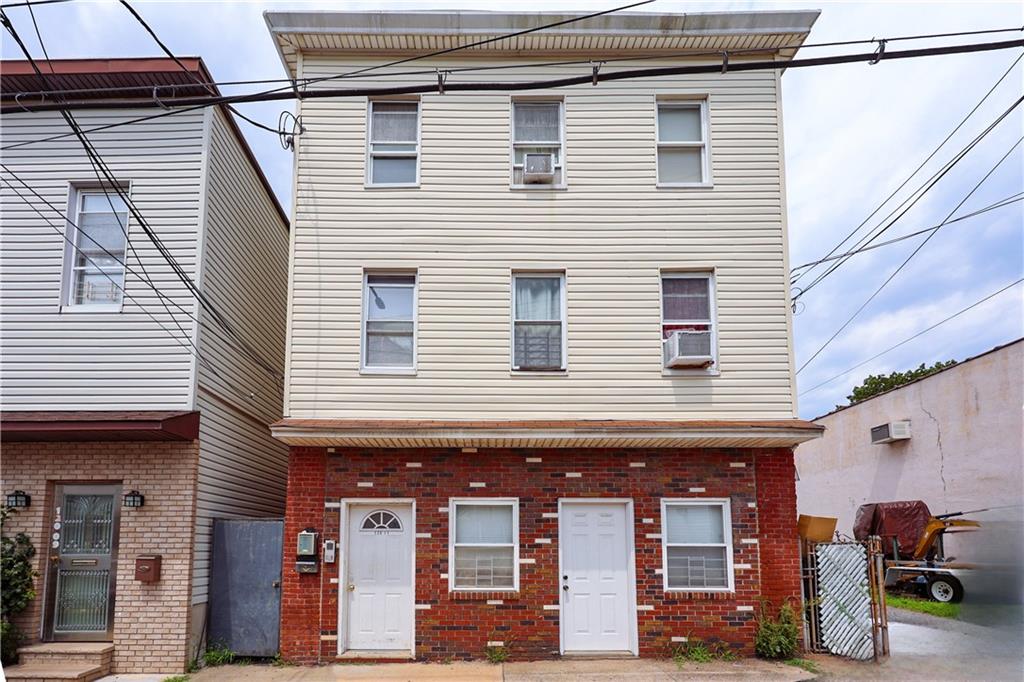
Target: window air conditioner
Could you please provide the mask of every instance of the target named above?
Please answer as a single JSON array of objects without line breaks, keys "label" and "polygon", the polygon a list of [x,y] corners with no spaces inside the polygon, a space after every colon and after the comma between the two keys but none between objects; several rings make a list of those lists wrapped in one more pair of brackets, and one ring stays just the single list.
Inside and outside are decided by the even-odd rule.
[{"label": "window air conditioner", "polygon": [[673,332],[663,342],[664,365],[668,368],[706,368],[715,363],[712,353],[712,335],[710,330],[700,331],[678,330]]},{"label": "window air conditioner", "polygon": [[884,424],[871,428],[871,440],[872,444],[883,444],[890,443],[901,440],[906,440],[911,438],[911,422],[908,420],[899,421]]},{"label": "window air conditioner", "polygon": [[549,153],[526,153],[524,161],[524,182],[528,184],[550,184],[554,182],[554,155]]}]

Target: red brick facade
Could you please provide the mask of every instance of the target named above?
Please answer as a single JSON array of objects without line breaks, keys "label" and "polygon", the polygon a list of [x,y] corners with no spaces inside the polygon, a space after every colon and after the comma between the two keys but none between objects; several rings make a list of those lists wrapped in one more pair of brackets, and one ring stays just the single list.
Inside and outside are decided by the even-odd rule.
[{"label": "red brick facade", "polygon": [[[504,640],[517,660],[547,658],[559,652],[559,612],[543,606],[559,604],[557,500],[578,497],[632,498],[634,507],[639,649],[642,656],[668,656],[676,636],[723,642],[741,653],[752,653],[757,614],[762,598],[775,605],[800,595],[793,454],[789,449],[483,450],[466,454],[457,449],[335,449],[295,447],[291,450],[286,521],[281,638],[281,653],[286,659],[303,663],[327,662],[336,656],[338,643],[339,563],[322,565],[320,574],[300,575],[294,569],[294,534],[307,527],[315,528],[323,538],[341,540],[339,501],[344,498],[415,498],[417,534],[430,534],[415,540],[415,639],[418,659],[481,658],[489,641]],[[448,504],[451,497],[519,497],[520,590],[515,592],[468,596],[451,593],[443,574],[448,574]],[[735,592],[665,593],[662,578],[661,498],[727,498],[731,500],[735,577]]]}]

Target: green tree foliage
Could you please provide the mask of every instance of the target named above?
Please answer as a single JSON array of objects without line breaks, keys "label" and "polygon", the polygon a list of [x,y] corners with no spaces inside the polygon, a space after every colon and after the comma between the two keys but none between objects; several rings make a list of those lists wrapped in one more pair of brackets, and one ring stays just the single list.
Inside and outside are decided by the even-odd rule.
[{"label": "green tree foliage", "polygon": [[943,362],[937,362],[929,367],[922,363],[919,367],[903,372],[895,371],[888,375],[868,375],[860,385],[854,388],[851,394],[847,396],[850,405],[857,403],[871,397],[901,386],[949,367],[958,363],[954,360]]},{"label": "green tree foliage", "polygon": [[21,633],[11,621],[12,617],[24,610],[36,595],[33,580],[36,574],[32,567],[32,559],[35,555],[36,551],[29,537],[24,533],[18,533],[12,537],[3,534],[3,526],[13,511],[7,508],[0,508],[0,543],[2,543],[2,561],[0,561],[0,581],[2,596],[0,607],[0,657],[5,665],[15,662],[17,648],[21,640]]}]

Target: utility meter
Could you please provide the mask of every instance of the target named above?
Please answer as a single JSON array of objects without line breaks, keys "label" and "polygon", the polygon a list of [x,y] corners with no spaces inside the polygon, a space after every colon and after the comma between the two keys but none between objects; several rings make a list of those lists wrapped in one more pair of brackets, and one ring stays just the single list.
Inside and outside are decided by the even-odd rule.
[{"label": "utility meter", "polygon": [[296,571],[300,573],[317,573],[318,569],[317,546],[317,534],[314,528],[307,528],[297,534],[296,557]]}]

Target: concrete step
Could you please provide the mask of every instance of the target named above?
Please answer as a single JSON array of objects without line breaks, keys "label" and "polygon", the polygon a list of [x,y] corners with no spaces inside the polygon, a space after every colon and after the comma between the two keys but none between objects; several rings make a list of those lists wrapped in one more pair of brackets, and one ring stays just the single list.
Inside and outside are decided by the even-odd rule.
[{"label": "concrete step", "polygon": [[92,682],[106,675],[109,670],[109,666],[79,662],[58,662],[43,662],[25,663],[5,668],[4,673],[8,682],[22,681],[31,682]]},{"label": "concrete step", "polygon": [[114,645],[108,642],[47,642],[18,648],[19,664],[54,664],[60,662],[98,665],[108,669],[112,662],[114,649]]}]

